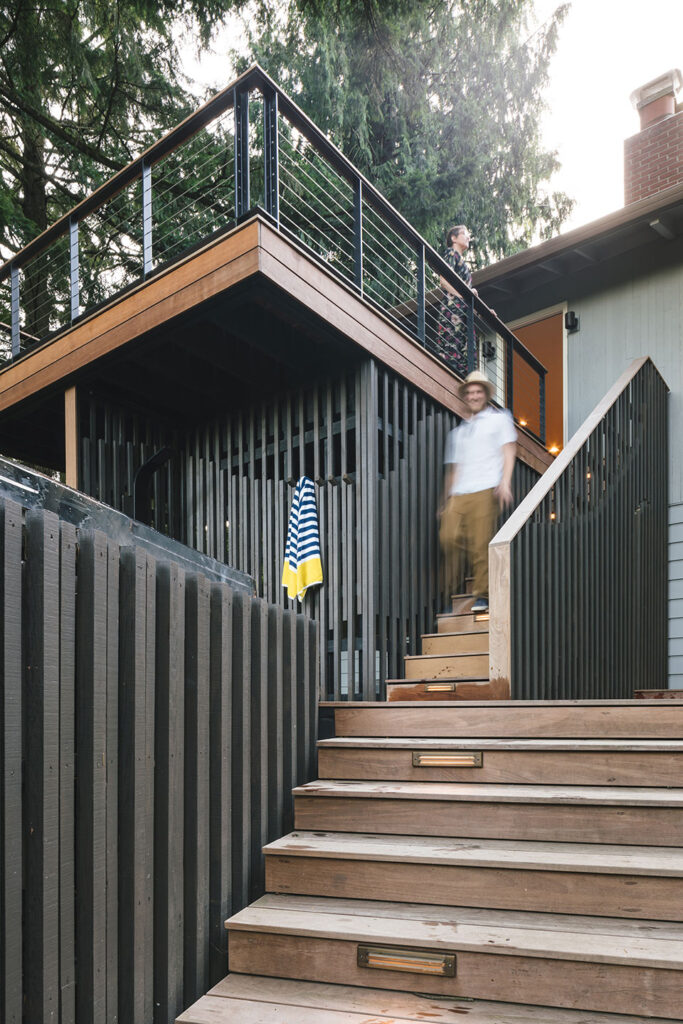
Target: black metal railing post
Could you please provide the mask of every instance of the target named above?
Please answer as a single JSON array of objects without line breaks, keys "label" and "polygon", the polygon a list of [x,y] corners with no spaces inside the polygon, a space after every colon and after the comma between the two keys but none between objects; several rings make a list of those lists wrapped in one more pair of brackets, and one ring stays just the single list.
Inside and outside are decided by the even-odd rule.
[{"label": "black metal railing post", "polygon": [[249,90],[241,85],[234,89],[234,135],[235,157],[235,215],[237,220],[246,215],[250,208],[249,151]]},{"label": "black metal railing post", "polygon": [[279,158],[278,135],[278,95],[274,89],[265,89],[264,94],[264,202],[266,212],[270,214],[279,226]]},{"label": "black metal railing post", "polygon": [[467,359],[468,373],[471,373],[476,367],[476,344],[474,320],[475,319],[474,308],[474,297],[470,294],[467,304],[466,318],[467,328]]},{"label": "black metal railing post", "polygon": [[356,285],[362,295],[363,289],[363,231],[362,208],[362,196],[363,190],[361,178],[355,178],[353,186],[354,191],[354,277]]},{"label": "black metal railing post", "polygon": [[79,314],[80,302],[79,257],[79,231],[78,220],[72,216],[69,223],[69,265],[70,287],[70,319],[72,323],[76,320]]},{"label": "black metal railing post", "polygon": [[11,268],[11,340],[12,358],[17,357],[20,353],[20,298],[19,275],[19,268],[13,264]]},{"label": "black metal railing post", "polygon": [[152,174],[151,163],[144,161],[142,167],[142,218],[143,240],[143,277],[149,276],[153,268],[152,237]]},{"label": "black metal railing post", "polygon": [[425,247],[423,243],[418,249],[417,268],[417,338],[423,346],[426,339],[426,320],[425,297]]},{"label": "black metal railing post", "polygon": [[512,338],[507,338],[505,343],[506,351],[506,378],[505,382],[506,396],[506,406],[514,416],[513,402],[514,398],[514,388],[513,365],[514,357],[513,346],[514,344]]}]

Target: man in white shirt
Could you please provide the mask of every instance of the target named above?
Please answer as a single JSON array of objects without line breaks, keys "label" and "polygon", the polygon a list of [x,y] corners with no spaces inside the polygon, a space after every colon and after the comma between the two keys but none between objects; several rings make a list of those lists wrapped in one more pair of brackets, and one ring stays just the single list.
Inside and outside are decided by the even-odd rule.
[{"label": "man in white shirt", "polygon": [[440,511],[440,540],[446,563],[446,583],[451,585],[453,593],[460,585],[468,554],[474,571],[473,593],[475,597],[472,612],[488,612],[488,546],[495,533],[500,509],[512,502],[512,477],[516,455],[517,434],[509,411],[497,409],[491,405],[492,385],[484,373],[472,371],[460,388],[460,394],[471,413],[448,435],[444,459],[445,465],[444,490]]}]

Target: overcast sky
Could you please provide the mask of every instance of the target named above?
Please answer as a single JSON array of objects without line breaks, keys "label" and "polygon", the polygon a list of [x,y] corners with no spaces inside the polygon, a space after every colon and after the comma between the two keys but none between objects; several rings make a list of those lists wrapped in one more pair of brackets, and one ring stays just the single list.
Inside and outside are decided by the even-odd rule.
[{"label": "overcast sky", "polygon": [[[566,229],[579,226],[623,206],[623,142],[639,130],[639,115],[630,102],[630,94],[637,88],[671,68],[683,68],[683,0],[575,0],[561,30],[558,47],[551,68],[551,85],[547,98],[550,109],[544,120],[544,136],[547,147],[558,150],[562,170],[553,181],[578,201]],[[540,22],[557,7],[557,0],[535,0]]]},{"label": "overcast sky", "polygon": [[[542,123],[545,146],[558,152],[562,167],[552,184],[577,200],[574,212],[563,230],[577,227],[623,206],[623,142],[639,130],[639,117],[628,99],[634,90],[671,68],[683,68],[683,0],[572,0],[571,9],[561,29],[557,51],[551,66],[551,83],[546,97],[550,108]],[[215,45],[216,55],[198,65],[186,48],[186,72],[206,87],[221,88],[233,75],[224,55],[228,47],[239,42],[234,24],[220,35]],[[537,22],[542,23],[558,7],[558,0],[536,0]]]}]

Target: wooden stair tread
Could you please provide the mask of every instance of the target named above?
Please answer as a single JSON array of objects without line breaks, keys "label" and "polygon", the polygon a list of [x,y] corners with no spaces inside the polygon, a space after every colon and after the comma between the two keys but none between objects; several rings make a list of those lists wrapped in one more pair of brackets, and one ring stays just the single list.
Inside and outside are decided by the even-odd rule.
[{"label": "wooden stair tread", "polygon": [[486,630],[466,630],[468,631],[456,632],[428,633],[420,635],[422,639],[435,639],[440,640],[450,638],[448,637],[455,639],[470,636],[483,637],[490,631]]},{"label": "wooden stair tread", "polygon": [[292,935],[428,949],[449,949],[572,961],[637,966],[671,970],[683,970],[683,925],[653,921],[628,921],[619,919],[411,904],[386,903],[377,901],[269,894],[237,914],[226,923],[229,930]]},{"label": "wooden stair tread", "polygon": [[[387,679],[385,685],[399,685],[403,684],[413,686],[417,683],[423,682],[454,683],[458,684],[465,683],[489,683],[490,681],[488,676],[475,675],[477,676],[459,676],[455,677],[447,676],[440,676],[436,679],[429,678],[421,679],[411,679],[407,678]],[[418,658],[423,656],[414,656]]]},{"label": "wooden stair tread", "polygon": [[349,736],[345,737],[333,737],[318,741],[318,747],[358,748],[367,749],[466,750],[501,750],[539,752],[544,751],[557,751],[576,752],[579,756],[585,752],[626,753],[683,753],[683,740],[649,739],[575,739],[531,738],[527,739],[501,738],[468,738],[456,739],[445,737],[366,737]]},{"label": "wooden stair tread", "polygon": [[680,739],[683,735],[683,702],[673,701],[584,702],[471,701],[404,702],[359,702],[331,705],[335,711],[335,727],[337,735],[376,736],[468,736],[530,738],[546,736],[556,738],[665,738]]},{"label": "wooden stair tread", "polygon": [[406,655],[404,660],[408,662],[413,662],[421,660],[456,659],[462,659],[486,656],[481,652],[461,652],[459,653],[437,654],[428,654]]},{"label": "wooden stair tread", "polygon": [[[428,1021],[438,1024],[462,1024],[464,1014],[468,1024],[598,1024],[645,1024],[642,1017],[637,1017],[569,1010],[465,999],[451,997],[447,1000],[379,989],[273,978],[262,976],[231,974],[218,983],[209,993],[177,1018],[179,1024],[312,1024],[370,1024],[368,1017],[375,1024],[413,1024]],[[659,1024],[676,1024],[671,1021],[659,1020]]]},{"label": "wooden stair tread", "polygon": [[[573,709],[579,711],[583,709],[591,710],[596,708],[613,709],[630,708],[635,714],[649,707],[653,712],[658,711],[660,715],[667,711],[683,715],[683,705],[663,705],[661,700],[646,700],[625,698],[616,700],[597,699],[567,700],[508,700],[496,702],[497,706],[508,709],[513,712],[519,709],[530,708]],[[349,709],[362,709],[383,707],[376,701],[342,701],[320,701],[318,706],[342,710]],[[484,710],[490,710],[492,702],[471,702],[472,707],[480,707]],[[683,716],[677,721],[683,726]]]},{"label": "wooden stair tread", "polygon": [[296,831],[264,847],[264,853],[269,856],[340,858],[352,860],[374,859],[389,862],[424,864],[460,865],[521,870],[568,871],[584,873],[646,875],[683,877],[683,850],[673,847],[645,847],[552,842],[541,842],[456,838],[435,838],[409,835],[397,835]]},{"label": "wooden stair tread", "polygon": [[683,788],[674,789],[623,787],[617,789],[595,786],[504,784],[481,783],[477,784],[440,782],[403,782],[348,780],[317,780],[293,789],[295,797],[383,799],[434,801],[557,804],[633,807],[666,807],[683,808]]}]

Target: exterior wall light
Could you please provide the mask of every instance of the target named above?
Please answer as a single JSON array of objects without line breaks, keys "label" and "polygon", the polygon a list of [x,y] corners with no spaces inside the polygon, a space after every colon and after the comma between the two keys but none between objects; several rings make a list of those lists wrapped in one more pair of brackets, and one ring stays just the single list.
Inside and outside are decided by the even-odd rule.
[{"label": "exterior wall light", "polygon": [[573,310],[565,312],[564,322],[565,328],[568,333],[574,333],[579,331],[580,327],[580,323],[579,318]]}]

